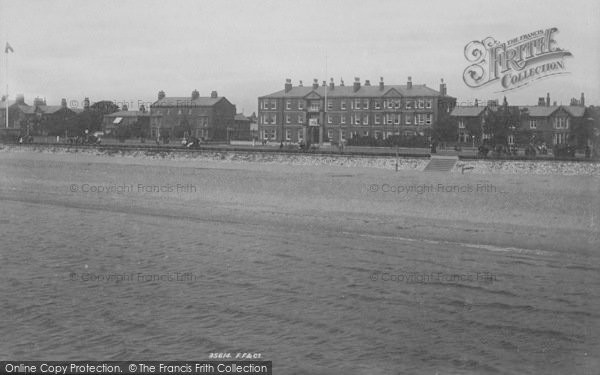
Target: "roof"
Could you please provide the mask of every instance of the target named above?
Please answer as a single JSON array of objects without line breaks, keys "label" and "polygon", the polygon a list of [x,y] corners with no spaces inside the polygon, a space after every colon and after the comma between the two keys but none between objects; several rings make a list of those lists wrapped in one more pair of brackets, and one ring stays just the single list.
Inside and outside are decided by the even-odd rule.
[{"label": "roof", "polygon": [[38,111],[38,110],[43,113],[48,114],[52,114],[57,112],[67,107],[64,107],[60,105],[48,106],[50,105],[38,105],[35,110]]},{"label": "roof", "polygon": [[165,97],[165,98],[158,100],[151,105],[151,107],[183,107],[206,106],[212,106],[221,101],[225,97],[200,97],[193,99],[193,101],[191,97]]},{"label": "roof", "polygon": [[451,113],[451,116],[460,117],[478,117],[484,112],[487,107],[485,106],[458,106],[453,109]]},{"label": "roof", "polygon": [[[0,108],[4,109],[5,107],[6,109],[7,103],[6,101],[0,101]],[[9,100],[8,102],[8,106],[10,106],[14,104],[14,101]]]},{"label": "roof", "polygon": [[132,117],[140,117],[151,116],[155,117],[160,115],[152,114],[149,112],[134,111],[130,111],[124,110],[126,111],[120,111],[108,114],[105,114],[104,117],[116,117],[114,118],[120,117],[122,118],[127,117],[131,118]]},{"label": "roof", "polygon": [[333,90],[327,86],[320,86],[316,89],[311,86],[298,86],[294,87],[289,91],[282,90],[260,97],[261,98],[302,98],[313,92],[324,98],[327,89],[327,97],[382,97],[389,93],[392,89],[396,90],[399,95],[411,97],[436,96],[442,96],[439,91],[430,88],[425,85],[419,85],[413,84],[409,90],[406,85],[385,85],[382,91],[378,85],[366,86],[362,85],[355,93],[353,85],[345,86],[335,86]]},{"label": "roof", "polygon": [[553,113],[561,108],[565,110],[568,114],[574,117],[582,117],[585,112],[585,107],[579,106],[565,106],[561,105],[559,106],[520,106],[519,109],[527,109],[530,117],[547,117],[552,115]]},{"label": "roof", "polygon": [[234,118],[235,121],[251,121],[248,117],[242,114],[236,114]]},{"label": "roof", "polygon": [[19,108],[23,113],[28,114],[34,114],[35,112],[35,111],[34,107],[27,105],[18,105]]},{"label": "roof", "polygon": [[120,111],[108,114],[105,114],[106,117],[136,117],[140,116],[140,112],[138,111],[131,111],[123,110],[125,111]]},{"label": "roof", "polygon": [[563,108],[572,116],[575,117],[580,117],[584,116],[585,111],[585,107],[583,106],[560,106]]}]

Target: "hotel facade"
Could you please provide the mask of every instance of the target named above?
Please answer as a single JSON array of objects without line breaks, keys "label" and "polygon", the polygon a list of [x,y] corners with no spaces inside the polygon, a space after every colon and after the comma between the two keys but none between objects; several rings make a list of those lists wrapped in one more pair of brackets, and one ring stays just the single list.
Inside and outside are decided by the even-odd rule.
[{"label": "hotel facade", "polygon": [[259,132],[261,139],[279,142],[337,143],[356,137],[370,137],[382,139],[395,135],[409,136],[424,135],[439,119],[443,112],[449,114],[456,104],[456,98],[447,95],[445,83],[441,82],[439,92],[424,85],[415,85],[409,76],[405,85],[386,85],[382,77],[377,85],[372,85],[368,79],[362,85],[358,77],[351,86],[345,86],[342,80],[337,87],[332,80],[328,85],[324,80],[320,86],[316,78],[311,86],[303,86],[301,80],[298,86],[293,86],[290,79],[286,80],[284,89],[258,98],[259,111],[258,118]]}]

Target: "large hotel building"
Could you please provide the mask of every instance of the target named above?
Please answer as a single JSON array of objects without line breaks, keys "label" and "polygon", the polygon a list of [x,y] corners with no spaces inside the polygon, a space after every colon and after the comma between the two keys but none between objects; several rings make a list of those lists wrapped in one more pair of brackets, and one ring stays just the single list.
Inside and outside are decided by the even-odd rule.
[{"label": "large hotel building", "polygon": [[338,142],[358,136],[384,139],[393,135],[409,136],[426,133],[426,129],[431,128],[438,120],[442,112],[450,113],[456,104],[456,98],[447,95],[445,83],[441,82],[439,92],[424,85],[413,84],[410,77],[405,85],[386,85],[382,77],[377,85],[372,85],[368,79],[362,85],[358,77],[352,86],[345,86],[342,80],[338,87],[332,80],[328,85],[324,80],[321,86],[316,79],[311,86],[303,86],[301,80],[299,86],[293,86],[290,79],[287,79],[283,90],[258,98],[260,138],[280,142],[298,142],[306,139],[309,143]]}]

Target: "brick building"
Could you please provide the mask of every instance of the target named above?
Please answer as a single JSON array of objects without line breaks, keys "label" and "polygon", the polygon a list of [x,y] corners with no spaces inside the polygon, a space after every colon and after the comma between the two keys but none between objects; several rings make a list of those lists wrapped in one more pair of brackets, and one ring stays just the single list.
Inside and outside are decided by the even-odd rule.
[{"label": "brick building", "polygon": [[[589,140],[576,139],[573,130],[575,126],[584,124],[587,119],[584,95],[582,93],[580,100],[571,101],[571,105],[550,105],[550,96],[548,92],[546,98],[540,97],[536,106],[516,106],[520,112],[520,125],[518,131],[523,135],[519,138],[517,134],[510,134],[507,140],[507,144],[514,144],[518,138],[529,140],[535,143],[544,143],[550,146],[565,144],[584,146]],[[480,142],[479,136],[473,139],[473,134],[482,134],[481,138],[486,138],[483,128],[488,112],[496,110],[498,106],[498,102],[491,102],[484,106],[471,106],[457,107],[451,112],[451,116],[457,119],[458,125],[457,141],[462,143]]]},{"label": "brick building", "polygon": [[219,97],[216,91],[211,92],[210,97],[200,97],[199,92],[195,89],[190,97],[166,97],[163,91],[159,92],[157,101],[150,106],[151,117],[150,126],[151,137],[155,138],[162,137],[174,137],[185,134],[206,140],[219,141],[227,141],[227,129],[233,127],[237,108],[224,97]]},{"label": "brick building", "polygon": [[150,136],[151,122],[153,119],[158,123],[160,115],[153,115],[145,110],[135,111],[124,110],[113,113],[104,115],[102,125],[102,131],[107,135],[113,134],[115,130],[121,127],[132,127],[137,126],[140,133],[145,137]]},{"label": "brick building", "polygon": [[[34,109],[35,108],[25,103],[24,95],[17,95],[14,101],[7,100],[4,96],[0,102],[0,129],[11,129],[17,132],[20,132],[22,128],[26,128],[28,123],[34,113]],[[7,127],[6,120],[6,113],[7,107],[9,118]]]},{"label": "brick building", "polygon": [[328,85],[324,80],[321,86],[315,78],[313,86],[303,86],[301,80],[299,86],[293,86],[290,79],[286,80],[284,89],[258,98],[259,111],[258,118],[260,138],[276,141],[295,142],[306,140],[310,143],[337,142],[357,136],[384,139],[393,135],[422,135],[438,121],[441,110],[448,113],[455,107],[456,99],[447,95],[446,86],[442,81],[439,92],[424,85],[413,84],[410,77],[405,85],[386,85],[382,77],[378,85],[372,85],[368,79],[362,85],[358,77],[352,86],[345,86],[342,80],[338,87],[332,80]]}]

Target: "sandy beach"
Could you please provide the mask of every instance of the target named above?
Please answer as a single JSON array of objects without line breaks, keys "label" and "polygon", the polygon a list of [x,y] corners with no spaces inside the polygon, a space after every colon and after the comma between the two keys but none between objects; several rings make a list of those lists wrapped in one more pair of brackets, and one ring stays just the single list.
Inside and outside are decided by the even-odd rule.
[{"label": "sandy beach", "polygon": [[[273,362],[277,373],[346,374],[447,373],[587,373],[600,366],[599,323],[600,179],[596,176],[582,176],[431,173],[408,169],[398,171],[374,168],[141,157],[82,153],[20,151],[0,153],[0,199],[3,209],[2,234],[10,246],[1,252],[3,315],[12,317],[0,327],[17,345],[0,344],[0,351],[10,358],[155,358],[205,358],[210,351],[245,350],[259,352]],[[128,283],[68,282],[69,274],[135,272],[140,269],[165,272],[188,269],[202,276],[202,283],[156,283],[151,286]],[[493,283],[489,279],[392,283],[381,279],[436,274],[493,275]],[[62,303],[63,327],[55,326],[51,316],[38,320],[48,305]],[[67,340],[51,347],[46,339],[63,328],[81,345]],[[102,312],[105,295],[126,305]],[[98,331],[79,327],[98,320]],[[69,307],[82,305],[87,314],[76,313]],[[160,304],[178,304],[173,310],[161,310]],[[23,211],[40,213],[26,219],[18,214]],[[30,272],[16,271],[19,264],[26,264]],[[50,336],[41,335],[42,327],[50,327]],[[19,296],[34,298],[37,302],[24,302]],[[54,297],[45,302],[44,293]]]}]

